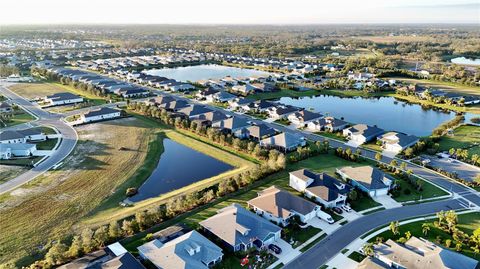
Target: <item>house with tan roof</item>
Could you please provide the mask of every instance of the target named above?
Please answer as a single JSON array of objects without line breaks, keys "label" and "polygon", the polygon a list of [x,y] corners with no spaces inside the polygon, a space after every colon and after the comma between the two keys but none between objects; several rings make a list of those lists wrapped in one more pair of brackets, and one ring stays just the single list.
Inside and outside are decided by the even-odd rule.
[{"label": "house with tan roof", "polygon": [[317,213],[320,209],[320,207],[314,203],[292,194],[275,186],[272,186],[258,193],[258,197],[252,199],[247,202],[248,206],[254,210],[258,215],[268,220],[272,221],[281,226],[284,227],[288,225],[291,218],[297,215],[303,223],[306,223],[317,215]]},{"label": "house with tan roof", "polygon": [[423,238],[412,237],[403,244],[394,241],[390,239],[383,243],[374,246],[374,256],[366,259],[359,264],[357,268],[365,269],[376,268],[397,268],[420,269],[476,269],[480,268],[480,262],[474,259],[453,251],[441,247]]},{"label": "house with tan roof", "polygon": [[265,247],[277,241],[281,235],[281,228],[254,213],[249,211],[237,204],[232,204],[232,205],[219,210],[217,214],[199,223],[207,233],[217,237],[223,242],[224,246],[233,251],[244,251],[254,247],[259,248]]},{"label": "house with tan roof", "polygon": [[376,168],[369,166],[354,167],[348,166],[336,170],[337,174],[341,176],[344,180],[349,181],[352,185],[369,194],[369,196],[374,197],[382,195],[387,195],[394,182],[393,178]]},{"label": "house with tan roof", "polygon": [[298,191],[304,193],[308,198],[313,198],[324,206],[329,208],[345,204],[350,188],[345,184],[325,173],[321,173],[319,174],[306,169],[300,169],[289,173],[289,185]]}]

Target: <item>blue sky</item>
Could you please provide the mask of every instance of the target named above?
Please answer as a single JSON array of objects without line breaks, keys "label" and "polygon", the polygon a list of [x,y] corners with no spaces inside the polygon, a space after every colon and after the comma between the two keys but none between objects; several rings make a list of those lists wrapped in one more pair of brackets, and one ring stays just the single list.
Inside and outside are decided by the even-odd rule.
[{"label": "blue sky", "polygon": [[43,0],[2,0],[1,9],[0,24],[59,23],[156,23],[179,24],[197,23],[206,24],[303,24],[326,23],[474,23],[480,23],[480,0],[369,0],[360,1],[356,0],[337,0],[333,1],[319,0],[237,0],[233,1],[223,0],[134,0],[99,0],[95,1]]}]

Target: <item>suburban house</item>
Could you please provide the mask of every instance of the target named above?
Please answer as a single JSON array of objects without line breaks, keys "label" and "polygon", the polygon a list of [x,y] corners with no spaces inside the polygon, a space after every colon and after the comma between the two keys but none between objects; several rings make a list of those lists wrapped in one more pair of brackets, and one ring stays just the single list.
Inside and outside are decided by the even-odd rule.
[{"label": "suburban house", "polygon": [[261,100],[255,103],[255,110],[258,112],[264,112],[268,110],[268,109],[276,106],[276,104],[272,102],[264,100]]},{"label": "suburban house", "polygon": [[278,89],[275,84],[271,83],[253,83],[252,85],[255,89],[256,91],[261,92],[272,92],[277,90]]},{"label": "suburban house", "polygon": [[158,106],[161,108],[163,108],[169,111],[173,111],[175,112],[179,110],[187,107],[191,105],[187,102],[183,100],[175,100],[170,102],[161,104]]},{"label": "suburban house", "polygon": [[275,148],[280,150],[284,152],[294,151],[297,147],[302,147],[306,145],[306,141],[305,138],[296,134],[286,133],[287,132],[282,132],[282,133],[269,137],[260,140],[260,145],[264,147],[271,148]]},{"label": "suburban house", "polygon": [[246,138],[247,134],[245,131],[248,126],[250,126],[249,122],[246,119],[234,116],[214,123],[212,123],[212,127],[217,128],[223,131],[228,131],[228,132],[233,134],[237,137],[242,138]]},{"label": "suburban house", "polygon": [[299,108],[291,106],[275,106],[267,109],[267,113],[268,113],[270,118],[277,119],[282,119],[286,118],[291,114],[296,112],[300,110]]},{"label": "suburban house", "polygon": [[419,141],[419,138],[415,136],[411,135],[407,135],[402,133],[394,132],[388,132],[378,137],[377,140],[381,141],[382,143],[382,148],[386,151],[390,152],[399,153],[405,149],[414,145]]},{"label": "suburban house", "polygon": [[1,132],[0,133],[0,143],[8,144],[11,143],[24,143],[34,141],[43,141],[47,139],[47,137],[41,128],[28,128],[30,129],[16,130],[9,130]]},{"label": "suburban house", "polygon": [[250,84],[247,84],[243,85],[236,85],[231,88],[232,91],[236,93],[241,93],[239,94],[247,95],[251,93],[255,92],[256,88]]},{"label": "suburban house", "polygon": [[212,111],[212,110],[203,106],[194,104],[180,109],[176,111],[185,115],[190,119],[191,119],[198,116]]},{"label": "suburban house", "polygon": [[320,119],[312,121],[307,124],[307,128],[313,131],[320,131],[324,130],[332,132],[336,132],[345,129],[348,125],[349,123],[345,121],[331,117],[325,117]]},{"label": "suburban house", "polygon": [[84,123],[93,122],[112,119],[119,118],[121,115],[121,111],[119,110],[106,107],[101,107],[103,108],[93,110],[81,115],[81,122]]},{"label": "suburban house", "polygon": [[369,194],[370,197],[374,197],[383,195],[387,195],[389,190],[392,186],[394,181],[391,177],[380,170],[376,168],[370,166],[352,167],[348,166],[335,170],[344,180],[349,181],[352,185]]},{"label": "suburban house", "polygon": [[290,173],[289,185],[293,188],[300,192],[303,192],[308,198],[313,198],[327,208],[334,207],[345,204],[350,189],[348,186],[337,179],[325,173],[318,174],[306,169],[301,169]]},{"label": "suburban house", "polygon": [[311,112],[307,110],[303,109],[305,110],[298,111],[291,114],[287,117],[289,121],[298,127],[304,127],[309,123],[313,121],[317,120],[323,117],[324,116],[319,113]]},{"label": "suburban house", "polygon": [[47,104],[46,105],[50,106],[54,106],[72,104],[79,103],[83,102],[83,98],[80,96],[67,92],[63,92],[61,93],[56,93],[52,95],[45,96],[42,101]]},{"label": "suburban house", "polygon": [[119,95],[125,98],[131,98],[144,97],[149,95],[150,93],[147,89],[136,87],[130,87],[126,88],[121,88],[115,91],[115,94]]},{"label": "suburban house", "polygon": [[281,236],[281,228],[273,224],[267,220],[249,211],[237,204],[232,204],[232,205],[219,210],[217,214],[199,223],[205,231],[217,237],[222,240],[224,245],[233,251],[245,251],[253,247],[262,248],[277,241]]},{"label": "suburban house", "polygon": [[35,144],[25,143],[16,143],[6,144],[2,143],[1,145],[0,143],[0,159],[11,159],[17,157],[26,157],[33,156],[37,150],[36,146]]},{"label": "suburban house", "polygon": [[432,269],[476,269],[480,268],[480,263],[479,261],[456,252],[437,245],[425,239],[412,236],[404,244],[398,243],[390,239],[383,243],[374,245],[374,253],[373,257],[367,258],[358,264],[357,268],[367,269],[386,268]]},{"label": "suburban house", "polygon": [[272,136],[276,134],[277,132],[276,130],[264,124],[260,124],[256,125],[248,126],[247,130],[249,138],[258,141],[266,137]]},{"label": "suburban house", "polygon": [[165,243],[163,243],[158,239],[149,242],[138,247],[139,254],[143,259],[148,260],[160,269],[186,269],[190,268],[207,269],[222,261],[223,254],[222,249],[196,231],[192,231]]},{"label": "suburban house", "polygon": [[384,130],[381,129],[375,126],[369,126],[365,124],[357,124],[353,126],[343,130],[343,135],[348,139],[360,145],[361,144],[368,142],[384,133]]},{"label": "suburban house", "polygon": [[196,87],[188,83],[176,82],[175,82],[173,83],[168,84],[165,88],[171,91],[176,92],[183,91],[194,90],[195,88]]},{"label": "suburban house", "polygon": [[194,117],[194,120],[207,121],[208,121],[208,126],[211,126],[211,124],[222,120],[228,119],[230,117],[225,114],[219,111],[209,111],[211,112],[204,113]]},{"label": "suburban house", "polygon": [[243,98],[239,97],[241,98],[236,98],[228,102],[229,103],[229,107],[233,110],[236,110],[243,106],[248,105],[255,102],[255,100],[246,98]]},{"label": "suburban house", "polygon": [[219,92],[219,91],[211,87],[208,87],[208,88],[200,90],[196,95],[197,99],[202,100],[206,100],[210,102],[213,100],[213,95],[214,95]]},{"label": "suburban house", "polygon": [[247,202],[249,207],[253,209],[258,215],[263,217],[270,221],[274,222],[282,227],[288,226],[290,219],[294,216],[299,216],[301,223],[306,223],[310,220],[316,217],[317,213],[320,209],[320,207],[314,203],[292,194],[275,186],[272,186],[258,193],[258,197],[252,199]]},{"label": "suburban house", "polygon": [[237,98],[237,96],[227,92],[223,91],[220,91],[212,95],[211,98],[213,99],[209,100],[211,99],[207,97],[207,101],[212,102],[219,102],[221,103],[228,102]]},{"label": "suburban house", "polygon": [[176,100],[173,97],[169,96],[157,96],[157,97],[150,99],[147,101],[145,102],[148,104],[158,106],[166,104]]},{"label": "suburban house", "polygon": [[12,106],[9,104],[5,102],[0,102],[0,113],[11,113],[13,110]]},{"label": "suburban house", "polygon": [[116,242],[107,246],[103,249],[90,253],[71,262],[60,266],[59,265],[58,269],[145,269],[141,262],[139,261],[130,253],[118,242]]}]

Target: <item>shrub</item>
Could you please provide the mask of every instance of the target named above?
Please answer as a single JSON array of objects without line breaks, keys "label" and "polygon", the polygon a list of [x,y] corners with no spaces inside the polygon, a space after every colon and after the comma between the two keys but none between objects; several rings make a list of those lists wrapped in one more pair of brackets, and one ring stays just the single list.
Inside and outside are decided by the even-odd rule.
[{"label": "shrub", "polygon": [[411,194],[411,190],[409,189],[405,189],[404,192],[405,195],[410,195]]}]

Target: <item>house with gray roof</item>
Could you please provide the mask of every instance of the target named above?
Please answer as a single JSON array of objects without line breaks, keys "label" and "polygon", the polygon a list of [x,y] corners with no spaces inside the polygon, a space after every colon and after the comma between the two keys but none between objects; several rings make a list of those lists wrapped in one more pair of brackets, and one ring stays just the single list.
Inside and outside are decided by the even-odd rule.
[{"label": "house with gray roof", "polygon": [[411,135],[407,135],[403,133],[393,132],[389,132],[377,137],[377,141],[378,140],[382,142],[382,147],[385,151],[392,152],[396,153],[397,154],[404,150],[405,149],[414,145],[419,141],[419,138],[415,136]]},{"label": "house with gray roof", "polygon": [[21,143],[3,144],[4,143],[0,144],[0,159],[4,159],[6,160],[11,159],[17,157],[28,157],[33,156],[36,152],[37,151],[36,144],[25,143]]},{"label": "house with gray roof", "polygon": [[269,115],[269,117],[277,120],[278,119],[283,119],[287,118],[290,114],[292,114],[301,110],[302,109],[292,106],[276,105],[278,106],[271,107],[266,110]]},{"label": "house with gray roof", "polygon": [[369,194],[369,196],[374,197],[382,195],[387,195],[394,182],[393,178],[380,170],[371,166],[366,166],[354,167],[348,166],[336,170],[337,174],[341,176],[344,180],[349,181],[352,185]]},{"label": "house with gray roof", "polygon": [[287,116],[288,120],[292,123],[297,127],[299,128],[304,127],[309,123],[313,121],[318,120],[323,117],[323,115],[319,113],[313,112],[303,109],[303,110],[295,112]]},{"label": "house with gray roof", "polygon": [[176,112],[181,109],[188,107],[190,104],[187,102],[183,100],[175,100],[170,102],[161,104],[158,106],[161,108],[163,108],[169,111],[173,111]]},{"label": "house with gray roof", "polygon": [[237,117],[234,116],[214,123],[212,123],[212,127],[217,128],[223,131],[226,131],[233,134],[237,137],[241,138],[245,138],[247,134],[246,132],[246,128],[251,125],[249,123],[245,118]]},{"label": "house with gray roof", "polygon": [[276,135],[269,137],[260,140],[260,146],[268,148],[274,148],[279,150],[283,152],[287,152],[295,150],[298,147],[302,147],[306,145],[306,141],[304,137],[298,135],[285,132],[283,132]]},{"label": "house with gray roof", "polygon": [[194,117],[193,119],[198,120],[204,120],[208,121],[210,126],[213,123],[224,120],[229,118],[230,117],[220,111],[214,110],[216,111],[211,111]]},{"label": "house with gray roof", "polygon": [[259,124],[255,125],[252,125],[246,128],[248,132],[248,137],[249,135],[250,139],[258,141],[266,137],[269,137],[274,135],[278,132],[276,130],[264,124]]},{"label": "house with gray roof", "polygon": [[375,126],[371,126],[364,124],[357,124],[353,126],[343,130],[343,134],[347,139],[352,141],[359,145],[363,144],[370,141],[384,133],[384,130],[379,128]]},{"label": "house with gray roof", "polygon": [[366,261],[362,261],[357,268],[398,268],[421,269],[479,269],[480,265],[479,261],[454,251],[439,246],[425,239],[413,236],[403,244],[394,241],[390,239],[383,243],[374,245],[374,255]]},{"label": "house with gray roof", "polygon": [[201,115],[212,111],[211,109],[207,108],[204,106],[194,104],[177,110],[177,112],[181,113],[185,115],[190,119],[197,117]]},{"label": "house with gray roof", "polygon": [[80,96],[73,94],[69,92],[60,92],[62,93],[57,93],[50,95],[46,96],[43,98],[43,102],[48,106],[54,106],[72,104],[79,103],[83,102],[83,98]]},{"label": "house with gray roof", "polygon": [[211,96],[211,100],[208,96],[206,99],[207,101],[212,102],[220,102],[222,103],[230,101],[238,97],[237,96],[227,92],[223,91],[219,91]]},{"label": "house with gray roof", "polygon": [[300,170],[293,171],[289,173],[289,185],[298,191],[304,193],[306,197],[313,198],[324,206],[328,208],[339,206],[346,203],[347,196],[350,191],[350,187],[337,179],[325,173],[316,173],[306,169],[298,169]]},{"label": "house with gray roof", "polygon": [[45,134],[41,128],[37,127],[36,128],[32,128],[20,130],[9,130],[1,132],[0,133],[0,143],[10,144],[11,143],[25,143],[31,141],[43,141],[47,138]]},{"label": "house with gray roof", "polygon": [[254,247],[261,248],[269,245],[280,239],[281,233],[281,228],[277,226],[265,219],[249,211],[237,204],[232,204],[232,205],[219,210],[217,214],[199,223],[205,231],[219,238],[224,244],[228,248],[233,251],[244,251]]},{"label": "house with gray roof", "polygon": [[339,119],[332,117],[325,117],[320,119],[311,121],[307,124],[307,128],[310,130],[315,131],[323,131],[323,130],[332,132],[336,132],[345,129],[348,125],[349,123],[340,119]]},{"label": "house with gray roof", "polygon": [[222,261],[223,253],[222,249],[196,231],[191,231],[172,240],[164,243],[157,239],[156,239],[138,247],[139,254],[143,259],[148,260],[160,269],[207,269]]},{"label": "house with gray roof", "polygon": [[86,123],[100,121],[113,119],[118,118],[122,115],[120,110],[107,107],[103,107],[99,109],[90,110],[89,112],[82,114],[80,119],[82,123]]},{"label": "house with gray roof", "polygon": [[258,197],[252,199],[247,202],[248,206],[254,210],[259,215],[266,219],[274,222],[282,227],[284,227],[288,225],[291,218],[297,215],[304,224],[315,217],[320,209],[320,207],[314,203],[292,194],[275,186],[272,186],[258,193]]}]

